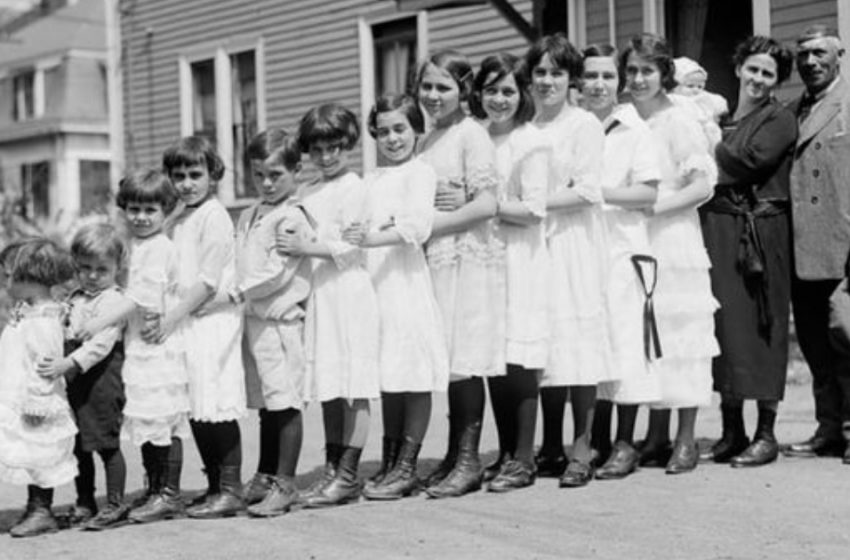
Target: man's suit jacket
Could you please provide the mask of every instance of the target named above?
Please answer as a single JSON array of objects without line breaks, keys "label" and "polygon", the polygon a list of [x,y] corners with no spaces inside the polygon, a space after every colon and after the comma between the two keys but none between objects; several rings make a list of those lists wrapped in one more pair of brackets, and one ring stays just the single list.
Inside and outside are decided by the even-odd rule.
[{"label": "man's suit jacket", "polygon": [[[845,78],[841,78],[800,125],[790,178],[795,266],[797,277],[806,280],[838,279],[844,277],[850,249],[850,85]],[[802,98],[789,106],[796,113]]]}]

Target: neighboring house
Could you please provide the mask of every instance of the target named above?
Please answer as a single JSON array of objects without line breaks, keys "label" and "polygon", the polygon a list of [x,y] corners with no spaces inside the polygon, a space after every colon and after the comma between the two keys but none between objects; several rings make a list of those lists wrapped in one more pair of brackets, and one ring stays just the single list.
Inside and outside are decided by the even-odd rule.
[{"label": "neighboring house", "polygon": [[[218,190],[224,202],[233,206],[254,195],[243,150],[252,133],[275,124],[294,131],[301,114],[316,104],[336,100],[363,116],[380,92],[404,90],[411,71],[427,52],[454,47],[467,54],[475,65],[487,54],[505,50],[521,54],[538,34],[564,31],[580,47],[592,42],[612,42],[621,46],[629,36],[642,31],[661,32],[670,38],[677,52],[698,59],[711,73],[709,87],[733,99],[736,85],[730,59],[735,42],[754,32],[771,34],[788,42],[807,24],[821,22],[836,26],[850,39],[850,0],[324,0],[146,0],[142,2],[112,0],[123,54],[120,59],[124,116],[117,125],[127,165],[157,164],[162,150],[179,135],[202,134],[214,140],[229,169]],[[375,166],[375,146],[364,130],[364,139],[353,158],[360,170]],[[789,96],[800,89],[794,82],[784,92]]]},{"label": "neighboring house", "polygon": [[0,187],[6,195],[20,203],[19,211],[24,217],[37,221],[47,220],[66,224],[77,216],[105,206],[110,196],[110,159],[106,80],[106,50],[103,0],[69,0],[65,6],[34,19],[3,38],[0,48]]}]

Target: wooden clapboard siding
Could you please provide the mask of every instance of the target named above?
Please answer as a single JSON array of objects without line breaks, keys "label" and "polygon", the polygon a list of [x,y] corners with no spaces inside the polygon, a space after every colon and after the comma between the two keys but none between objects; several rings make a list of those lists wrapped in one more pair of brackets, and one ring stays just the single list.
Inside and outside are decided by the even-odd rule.
[{"label": "wooden clapboard siding", "polygon": [[[239,0],[147,0],[135,3],[134,12],[122,15],[122,33],[126,44],[124,92],[126,148],[135,152],[126,160],[145,165],[158,163],[161,150],[180,134],[178,60],[181,55],[212,57],[217,46],[231,39],[235,41],[263,38],[265,89],[267,124],[293,129],[304,112],[316,103],[337,101],[359,114],[361,80],[360,73],[358,18],[372,18],[395,13],[397,8],[392,0],[256,0],[250,3]],[[504,50],[521,53],[528,47],[526,41],[492,6],[486,5],[435,10],[428,14],[428,38],[431,49],[454,48],[467,54],[476,65],[484,55]],[[516,0],[511,3],[526,19],[531,20],[531,0]],[[359,164],[361,154],[356,150],[351,159]]]},{"label": "wooden clapboard siding", "polygon": [[[773,37],[793,48],[795,44],[795,39],[807,26],[817,23],[823,23],[838,28],[837,18],[838,2],[845,2],[849,0],[771,0],[771,28]],[[795,69],[790,80],[781,87],[778,94],[781,99],[790,100],[802,93],[803,86]]]},{"label": "wooden clapboard siding", "polygon": [[608,4],[608,0],[589,0],[586,5],[586,19],[587,23],[586,40],[587,44],[602,43],[610,43]]},{"label": "wooden clapboard siding", "polygon": [[[624,46],[631,37],[643,31],[643,5],[642,0],[615,0],[616,46],[620,47]],[[594,0],[598,3],[606,0]]]}]

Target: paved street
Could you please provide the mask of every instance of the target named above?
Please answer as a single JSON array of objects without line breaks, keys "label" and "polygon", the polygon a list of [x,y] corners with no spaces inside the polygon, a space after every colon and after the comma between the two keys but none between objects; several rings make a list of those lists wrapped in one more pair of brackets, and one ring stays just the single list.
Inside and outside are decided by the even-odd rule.
[{"label": "paved street", "polygon": [[[506,495],[480,493],[457,500],[433,501],[421,496],[393,503],[361,503],[324,511],[301,510],[273,520],[235,519],[215,521],[181,520],[143,526],[129,526],[98,534],[69,531],[34,539],[14,540],[0,533],[0,559],[94,560],[308,558],[320,559],[411,558],[527,559],[538,558],[595,559],[809,559],[849,557],[850,535],[845,522],[850,514],[850,467],[842,466],[839,459],[781,459],[775,464],[761,469],[737,470],[718,465],[701,465],[695,473],[673,477],[658,469],[644,469],[624,481],[597,481],[582,490],[559,490],[553,479],[540,479],[534,487]],[[786,442],[807,437],[813,427],[810,385],[790,385],[779,415],[778,436]],[[307,412],[305,446],[299,483],[304,486],[316,476],[322,460],[320,412],[316,406]],[[431,466],[441,454],[445,429],[445,400],[437,398],[431,431],[422,454]],[[0,529],[5,533],[24,505],[25,490],[0,484]],[[245,479],[252,474],[256,458],[256,422],[252,417],[243,423],[246,446]],[[184,473],[185,487],[192,492],[203,487],[197,454],[190,443]],[[378,465],[381,425],[377,413],[363,471],[369,475]],[[698,427],[699,437],[714,437],[719,431],[719,413],[714,409],[704,409]],[[130,490],[140,489],[142,477],[137,453],[127,451]],[[497,444],[489,417],[482,446],[492,458]],[[60,508],[74,498],[70,485],[56,493]],[[647,415],[642,411],[638,430],[641,434]],[[749,410],[748,426],[754,426],[754,410]]]}]

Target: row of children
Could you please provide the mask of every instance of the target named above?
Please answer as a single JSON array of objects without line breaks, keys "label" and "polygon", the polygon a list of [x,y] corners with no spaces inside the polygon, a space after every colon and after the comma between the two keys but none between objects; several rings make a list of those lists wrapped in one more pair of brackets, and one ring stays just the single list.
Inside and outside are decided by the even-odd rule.
[{"label": "row of children", "polygon": [[[128,520],[140,523],[186,514],[195,518],[217,518],[246,510],[255,517],[281,515],[295,504],[320,508],[359,499],[394,500],[424,489],[431,498],[460,496],[483,486],[498,493],[531,485],[539,467],[561,473],[561,487],[584,486],[594,475],[590,432],[598,387],[622,406],[617,441],[630,441],[638,402],[683,409],[669,473],[689,471],[696,465],[693,429],[697,408],[709,400],[714,307],[694,204],[709,194],[714,166],[696,120],[667,105],[651,131],[640,111],[656,101],[665,67],[639,39],[618,60],[612,50],[587,50],[586,59],[561,35],[536,42],[523,59],[507,54],[488,56],[475,74],[466,57],[450,50],[434,54],[418,69],[415,98],[399,94],[380,98],[366,120],[386,166],[362,180],[349,169],[348,155],[361,134],[355,115],[337,104],[320,105],[303,115],[297,136],[273,128],[252,139],[248,151],[260,200],[242,213],[235,228],[214,193],[225,166],[207,139],[186,137],[164,151],[163,168],[130,174],[120,183],[117,200],[131,233],[126,289],[117,287],[127,254],[117,228],[103,224],[82,229],[72,243],[73,266],[48,240],[30,240],[10,245],[0,254],[9,292],[17,302],[14,319],[3,333],[4,384],[0,391],[0,479],[29,485],[28,511],[10,533],[22,537],[56,530],[51,489],[76,477],[78,499],[70,519],[96,531]],[[327,462],[323,475],[312,487],[298,493],[294,479],[302,442],[302,408],[309,400],[322,402]],[[432,392],[449,392],[448,452],[436,471],[420,481],[416,460],[430,421]],[[587,92],[594,114],[567,102],[571,81],[581,76],[616,79],[618,62],[624,67],[634,104],[614,112],[617,88]],[[179,490],[183,440],[192,432],[209,482],[207,492],[186,509]],[[363,486],[357,468],[369,429],[369,401],[380,396],[384,427],[382,468]],[[259,410],[260,454],[257,472],[243,490],[239,424],[246,406]],[[125,467],[118,438],[140,445],[149,485],[145,497],[131,506],[124,503]],[[487,378],[501,448],[497,462],[483,469],[478,454]],[[64,309],[51,299],[51,287],[65,281],[74,269],[80,286],[70,299],[62,353]],[[567,463],[560,435],[568,387],[577,437]],[[107,506],[97,514],[92,455],[100,454],[107,472]],[[635,469],[615,452],[599,472],[616,479]],[[543,389],[544,439],[539,458],[533,450],[540,384]],[[651,307],[657,262],[671,272],[659,285],[658,318]],[[301,181],[303,152],[320,174],[313,182]],[[658,330],[666,343],[659,362]],[[65,401],[66,388],[79,433]],[[432,126],[426,135],[424,109]]]}]

